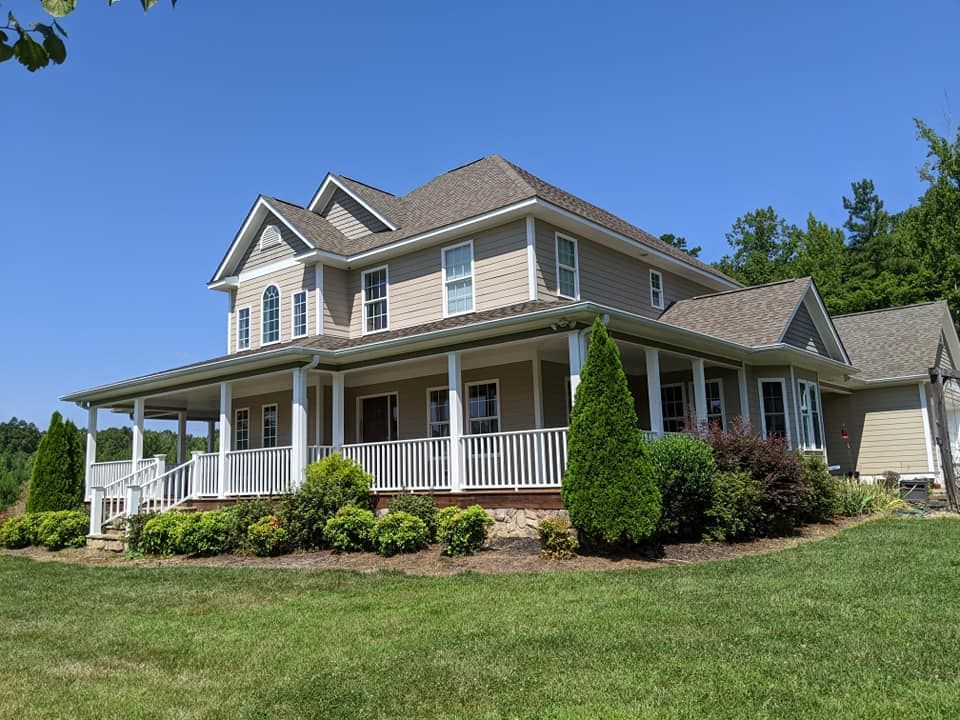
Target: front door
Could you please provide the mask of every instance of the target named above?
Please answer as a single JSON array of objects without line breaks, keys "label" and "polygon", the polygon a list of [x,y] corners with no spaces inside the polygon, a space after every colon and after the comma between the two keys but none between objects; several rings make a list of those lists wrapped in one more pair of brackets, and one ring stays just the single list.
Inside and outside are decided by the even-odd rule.
[{"label": "front door", "polygon": [[360,408],[360,442],[367,443],[395,440],[397,436],[397,397],[394,393],[389,395],[362,398]]}]

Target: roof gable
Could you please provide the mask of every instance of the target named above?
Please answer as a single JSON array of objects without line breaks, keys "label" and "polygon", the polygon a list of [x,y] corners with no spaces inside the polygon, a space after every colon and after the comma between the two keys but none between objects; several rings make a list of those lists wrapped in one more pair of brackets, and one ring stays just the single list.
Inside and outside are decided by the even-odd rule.
[{"label": "roof gable", "polygon": [[329,172],[306,209],[312,212],[323,215],[335,195],[341,193],[349,197],[353,202],[381,224],[385,230],[397,230],[399,226],[384,214],[383,201],[376,196],[389,194],[364,186],[366,190],[358,189],[362,184],[355,181],[346,182],[341,177]]},{"label": "roof gable", "polygon": [[387,226],[356,200],[354,196],[338,188],[318,215],[325,218],[350,241],[356,238],[372,233],[382,232],[388,230]]}]

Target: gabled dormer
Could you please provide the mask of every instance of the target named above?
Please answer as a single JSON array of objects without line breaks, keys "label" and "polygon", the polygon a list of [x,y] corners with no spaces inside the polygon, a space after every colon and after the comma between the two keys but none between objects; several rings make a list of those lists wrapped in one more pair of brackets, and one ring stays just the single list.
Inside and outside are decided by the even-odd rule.
[{"label": "gabled dormer", "polygon": [[397,199],[392,195],[376,188],[334,174],[329,172],[307,208],[325,219],[334,227],[350,240],[374,233],[397,230],[399,226],[387,216],[386,206],[396,203]]}]

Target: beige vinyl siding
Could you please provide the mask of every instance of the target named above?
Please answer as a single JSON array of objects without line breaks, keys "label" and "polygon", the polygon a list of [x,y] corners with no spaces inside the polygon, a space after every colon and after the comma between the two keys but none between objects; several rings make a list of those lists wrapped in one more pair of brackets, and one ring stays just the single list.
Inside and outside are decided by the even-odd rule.
[{"label": "beige vinyl siding", "polygon": [[[293,258],[297,254],[308,251],[309,247],[272,213],[269,213],[253,236],[253,240],[241,259],[234,274],[239,274],[272,263]],[[277,226],[281,234],[282,241],[260,251],[260,236],[266,226],[271,224]]]},{"label": "beige vinyl siding", "polygon": [[[447,377],[444,373],[370,385],[345,388],[345,442],[350,443],[358,442],[358,398],[396,392],[398,396],[398,429],[399,439],[414,439],[427,437],[427,388],[447,388]],[[511,431],[534,428],[532,365],[528,361],[462,371],[465,433],[467,429],[467,406],[466,383],[494,380],[499,380],[500,427],[502,431]]]},{"label": "beige vinyl siding", "polygon": [[[638,259],[560,229],[537,219],[535,232],[536,242],[538,290],[541,298],[557,298],[556,232],[577,240],[580,300],[595,302],[656,319],[662,313],[661,309],[653,308],[650,302],[650,271],[652,266]],[[667,270],[655,268],[663,277],[664,308],[678,300],[712,292],[711,288],[691,281]]]},{"label": "beige vinyl siding", "polygon": [[321,214],[348,239],[352,239],[389,229],[353,197],[341,190],[337,190]]},{"label": "beige vinyl siding", "polygon": [[567,364],[544,361],[541,365],[542,399],[543,406],[544,428],[561,427],[568,425],[567,391],[569,372]]},{"label": "beige vinyl siding", "polygon": [[354,297],[351,291],[351,272],[325,265],[323,269],[324,319],[324,334],[334,337],[345,338],[350,336]]},{"label": "beige vinyl siding", "polygon": [[479,233],[474,240],[474,287],[477,312],[524,302],[529,299],[526,246],[525,221],[520,221]]},{"label": "beige vinyl siding", "polygon": [[944,370],[951,370],[955,368],[953,357],[945,338],[941,334],[940,346],[938,352],[938,366]]},{"label": "beige vinyl siding", "polygon": [[824,356],[829,356],[826,346],[815,326],[813,321],[805,305],[801,304],[797,312],[784,335],[784,342],[793,346],[814,352]]},{"label": "beige vinyl siding", "polygon": [[[928,459],[918,385],[909,385],[861,390],[848,395],[824,394],[824,418],[827,442],[828,461],[841,467],[842,473],[856,469],[863,476],[879,475],[889,470],[904,474],[929,473]],[[848,431],[850,450],[841,438],[841,429],[845,425]]]},{"label": "beige vinyl siding", "polygon": [[[308,336],[316,333],[316,308],[315,267],[299,265],[278,271],[265,276],[242,282],[236,290],[235,311],[245,307],[250,307],[250,350],[261,346],[262,330],[261,321],[262,317],[261,306],[263,293],[269,285],[276,285],[280,292],[280,342],[292,340],[293,293],[303,289],[307,291],[307,320]],[[234,311],[231,332],[231,348],[236,349],[236,324],[238,313]]]}]

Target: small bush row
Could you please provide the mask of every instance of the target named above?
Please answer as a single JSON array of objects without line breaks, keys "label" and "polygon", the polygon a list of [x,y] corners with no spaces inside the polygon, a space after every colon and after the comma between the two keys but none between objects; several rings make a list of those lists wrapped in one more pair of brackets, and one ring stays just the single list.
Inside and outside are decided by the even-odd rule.
[{"label": "small bush row", "polygon": [[22,548],[32,545],[45,547],[50,550],[84,546],[89,525],[88,515],[82,511],[63,510],[29,513],[11,518],[0,524],[0,546],[11,549]]}]

